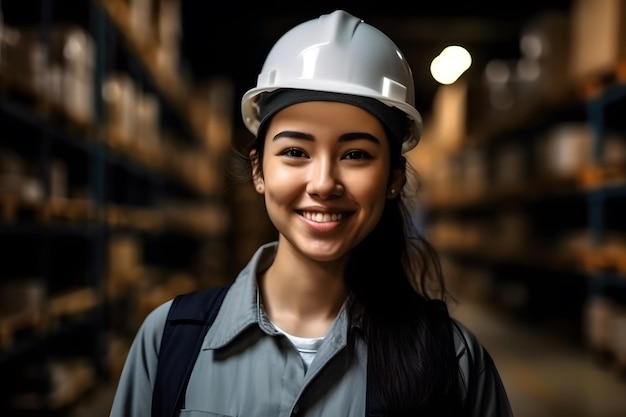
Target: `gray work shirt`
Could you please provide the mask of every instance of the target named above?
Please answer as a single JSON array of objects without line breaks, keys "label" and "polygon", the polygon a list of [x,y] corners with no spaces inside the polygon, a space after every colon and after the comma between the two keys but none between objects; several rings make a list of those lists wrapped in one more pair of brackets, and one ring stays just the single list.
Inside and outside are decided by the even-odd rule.
[{"label": "gray work shirt", "polygon": [[[365,417],[367,348],[359,332],[350,332],[347,313],[342,309],[332,325],[310,367],[307,371],[300,355],[287,338],[276,331],[266,315],[260,302],[256,277],[258,272],[266,269],[274,259],[276,242],[261,246],[233,283],[213,324],[205,338],[190,379],[181,416],[257,416],[279,417],[296,416],[319,417]],[[109,417],[149,417],[151,413],[151,397],[156,374],[160,342],[171,300],[154,310],[146,317],[133,342],[120,378]],[[459,382],[470,404],[471,417],[508,417],[512,415],[502,383],[490,357],[472,334],[458,322],[455,338],[460,368]],[[348,353],[347,340],[349,332],[354,335],[356,347],[353,355]]]}]

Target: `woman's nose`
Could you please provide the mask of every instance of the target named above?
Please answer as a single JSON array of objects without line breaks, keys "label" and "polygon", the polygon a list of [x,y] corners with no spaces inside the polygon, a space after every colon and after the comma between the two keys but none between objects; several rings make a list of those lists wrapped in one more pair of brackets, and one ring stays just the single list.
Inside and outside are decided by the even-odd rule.
[{"label": "woman's nose", "polygon": [[312,164],[310,176],[306,190],[308,194],[317,196],[323,199],[335,198],[341,196],[345,190],[339,178],[335,164],[328,161],[320,161]]}]

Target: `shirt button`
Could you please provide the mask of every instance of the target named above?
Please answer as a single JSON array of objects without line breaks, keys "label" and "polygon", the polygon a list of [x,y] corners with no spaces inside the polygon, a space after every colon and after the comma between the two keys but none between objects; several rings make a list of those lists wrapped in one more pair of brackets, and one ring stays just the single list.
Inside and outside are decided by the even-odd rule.
[{"label": "shirt button", "polygon": [[299,404],[296,404],[293,409],[292,414],[293,415],[297,415],[299,412]]}]

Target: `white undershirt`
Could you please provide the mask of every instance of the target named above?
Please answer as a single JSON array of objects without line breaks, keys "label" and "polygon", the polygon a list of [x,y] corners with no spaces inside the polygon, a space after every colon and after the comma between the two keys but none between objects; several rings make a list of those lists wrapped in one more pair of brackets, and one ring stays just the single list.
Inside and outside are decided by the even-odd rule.
[{"label": "white undershirt", "polygon": [[277,324],[272,323],[277,331],[285,335],[292,343],[296,348],[303,360],[306,370],[310,366],[324,339],[324,337],[312,338],[305,338],[292,335],[288,333],[276,325]]}]

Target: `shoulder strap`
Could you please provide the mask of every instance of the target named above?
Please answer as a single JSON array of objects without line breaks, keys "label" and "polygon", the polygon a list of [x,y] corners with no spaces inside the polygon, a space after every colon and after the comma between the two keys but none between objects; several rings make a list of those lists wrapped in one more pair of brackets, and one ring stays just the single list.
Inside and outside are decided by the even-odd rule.
[{"label": "shoulder strap", "polygon": [[172,417],[177,415],[182,405],[185,391],[194,365],[204,338],[210,326],[216,317],[224,297],[230,285],[208,289],[180,295],[174,298],[169,312],[164,331],[159,353],[158,365],[152,400],[152,417]]}]

